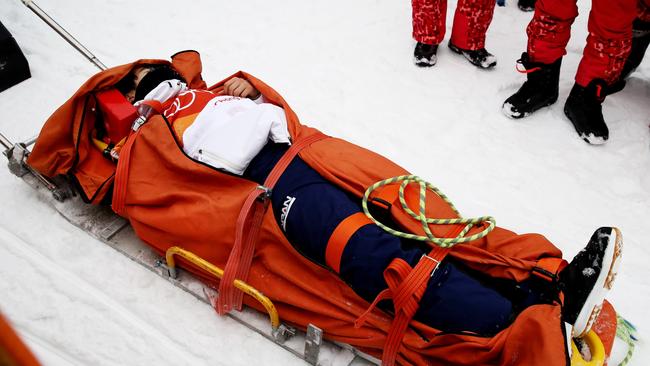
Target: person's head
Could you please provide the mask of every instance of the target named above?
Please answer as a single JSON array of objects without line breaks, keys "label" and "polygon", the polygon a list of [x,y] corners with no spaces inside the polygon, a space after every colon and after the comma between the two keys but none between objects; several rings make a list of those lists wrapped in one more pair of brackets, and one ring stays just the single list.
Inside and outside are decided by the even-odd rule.
[{"label": "person's head", "polygon": [[152,90],[165,80],[176,79],[184,81],[180,74],[171,67],[167,65],[147,65],[138,67],[131,71],[127,77],[123,78],[116,86],[125,96],[131,104],[142,99]]}]

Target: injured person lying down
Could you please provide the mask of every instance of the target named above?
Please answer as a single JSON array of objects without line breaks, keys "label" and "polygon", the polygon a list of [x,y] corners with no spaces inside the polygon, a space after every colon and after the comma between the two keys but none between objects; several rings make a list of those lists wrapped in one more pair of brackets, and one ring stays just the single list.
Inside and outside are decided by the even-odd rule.
[{"label": "injured person lying down", "polygon": [[[561,292],[564,296],[562,315],[564,321],[573,326],[573,337],[579,337],[589,330],[613,281],[621,251],[620,233],[616,228],[602,227],[595,232],[584,249],[569,264],[561,263],[556,281],[549,281],[534,276],[523,282],[503,281],[469,268],[461,261],[448,258],[442,260],[429,280],[414,318],[444,332],[467,332],[490,337],[506,328],[522,310],[532,305],[555,302]],[[161,112],[171,125],[185,153],[194,159],[262,184],[291,144],[283,108],[265,102],[264,96],[243,78],[235,77],[228,80],[219,92],[188,89],[180,75],[167,65],[135,70],[139,84],[124,92],[127,96],[134,95],[136,106],[143,106],[146,101],[156,101],[167,107]],[[280,177],[272,192],[271,202],[277,223],[288,240],[300,254],[322,266],[332,266],[326,254],[328,242],[336,228],[349,217],[363,212],[357,199],[327,181],[299,157],[295,157]],[[374,224],[361,226],[349,239],[337,263],[339,276],[360,296],[371,303],[388,286],[382,273],[394,259],[399,258],[412,266],[428,253],[428,249],[394,235]]]},{"label": "injured person lying down", "polygon": [[323,337],[381,359],[383,365],[485,365],[538,366],[569,365],[576,354],[570,338],[599,337],[608,353],[616,330],[616,313],[605,297],[614,280],[623,249],[620,231],[610,226],[597,229],[584,248],[569,262],[563,259],[561,251],[541,234],[518,234],[496,226],[492,217],[463,218],[442,192],[381,155],[303,124],[280,94],[250,74],[241,71],[210,87],[203,81],[199,53],[186,50],[166,60],[142,60],[105,70],[92,77],[48,119],[29,157],[29,165],[48,177],[64,175],[73,181],[83,201],[109,205],[114,212],[128,219],[136,235],[160,255],[178,247],[224,270],[219,280],[192,262],[179,258],[178,265],[219,291],[214,305],[219,315],[241,309],[243,304],[263,311],[261,304],[232,286],[236,278],[247,283],[272,301],[282,322],[304,330],[312,324],[322,330]]}]

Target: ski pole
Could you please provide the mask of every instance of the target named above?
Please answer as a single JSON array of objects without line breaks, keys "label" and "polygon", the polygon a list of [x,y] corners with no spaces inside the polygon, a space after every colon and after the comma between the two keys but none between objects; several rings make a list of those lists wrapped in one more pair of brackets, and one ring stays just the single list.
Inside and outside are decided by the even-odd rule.
[{"label": "ski pole", "polygon": [[101,70],[106,70],[107,68],[98,58],[77,40],[43,10],[31,0],[22,0],[23,4],[31,10],[78,51],[91,62]]}]

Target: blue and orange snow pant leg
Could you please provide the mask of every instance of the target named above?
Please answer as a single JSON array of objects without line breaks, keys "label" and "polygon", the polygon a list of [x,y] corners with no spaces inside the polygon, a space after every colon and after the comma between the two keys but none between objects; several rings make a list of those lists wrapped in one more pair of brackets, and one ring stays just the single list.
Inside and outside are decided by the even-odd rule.
[{"label": "blue and orange snow pant leg", "polygon": [[[582,57],[575,79],[580,86],[587,86],[593,79],[602,79],[610,85],[618,80],[627,56],[630,51],[632,23],[636,15],[637,0],[592,0],[592,8],[589,15],[588,28],[589,33]],[[528,43],[527,51],[531,61],[547,64],[551,64],[566,54],[566,46],[569,40],[571,26],[578,14],[576,0],[538,0],[535,7],[535,15],[527,27]]]},{"label": "blue and orange snow pant leg", "polygon": [[[513,300],[494,285],[486,283],[490,280],[468,270],[449,257],[441,263],[429,281],[418,311],[414,318],[428,325],[447,332],[469,331],[485,335],[491,335],[508,326],[516,313],[516,308],[540,302],[538,294],[527,283],[511,284],[524,294],[513,306]],[[295,158],[278,181],[272,193],[272,206],[276,220],[289,241],[302,255],[323,266],[328,266],[326,258],[327,245],[332,234],[345,219],[361,212],[358,198],[352,197],[327,181],[300,159]],[[387,286],[382,273],[395,258],[401,258],[413,267],[427,251],[418,243],[404,242],[373,224],[367,224],[359,227],[349,238],[342,251],[339,268],[334,270],[360,296],[370,302]],[[258,182],[263,180],[284,150],[270,143],[253,161],[246,173],[248,177]]]},{"label": "blue and orange snow pant leg", "polygon": [[[485,39],[486,33],[493,16],[496,1],[486,0],[459,0],[455,13],[451,39],[451,43],[462,49],[469,50],[477,50],[485,47]],[[413,38],[418,42],[429,44],[441,44],[445,34],[447,4],[446,0],[412,0]]]}]

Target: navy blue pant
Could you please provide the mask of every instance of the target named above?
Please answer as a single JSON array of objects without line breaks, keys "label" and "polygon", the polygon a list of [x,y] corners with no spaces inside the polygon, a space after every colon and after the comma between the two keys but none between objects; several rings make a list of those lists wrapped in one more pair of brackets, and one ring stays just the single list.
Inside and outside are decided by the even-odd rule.
[{"label": "navy blue pant", "polygon": [[[418,311],[414,318],[437,329],[448,332],[473,332],[482,335],[493,335],[508,326],[520,310],[532,304],[542,302],[534,284],[495,279],[474,272],[449,258],[445,258],[429,281]],[[304,256],[321,265],[326,266],[325,257],[326,246],[331,234],[341,221],[351,215],[362,211],[359,199],[348,194],[327,181],[297,156],[289,165],[272,191],[272,207],[279,225],[290,243]],[[359,229],[348,241],[341,258],[340,277],[360,296],[370,302],[387,286],[382,273],[394,258],[401,258],[413,267],[429,249],[420,244],[403,240],[386,232],[376,225],[366,225]],[[251,162],[244,176],[261,184],[288,146],[269,143]],[[379,306],[390,311],[391,303],[385,302]]]}]

